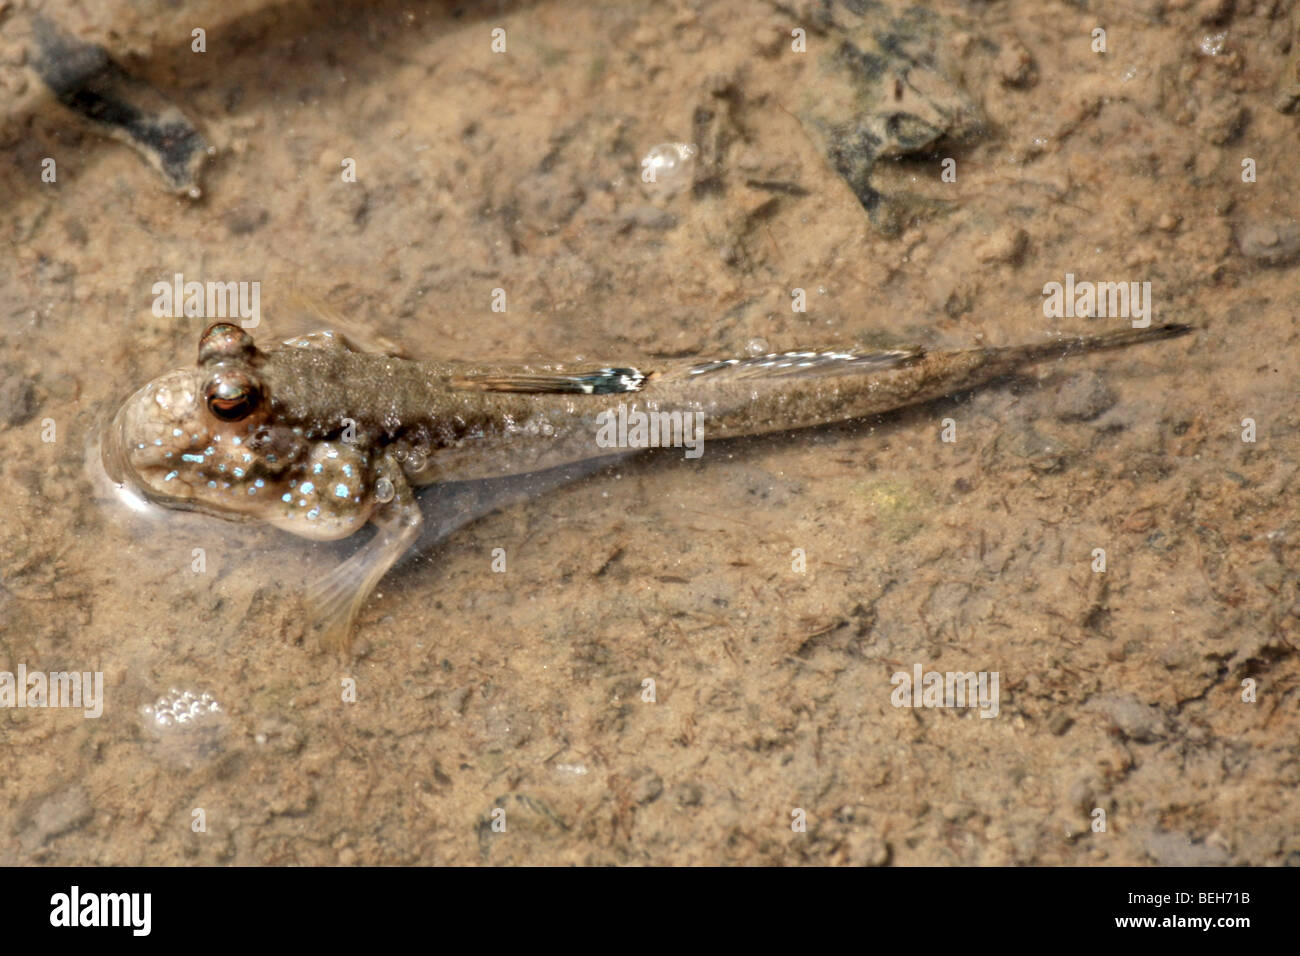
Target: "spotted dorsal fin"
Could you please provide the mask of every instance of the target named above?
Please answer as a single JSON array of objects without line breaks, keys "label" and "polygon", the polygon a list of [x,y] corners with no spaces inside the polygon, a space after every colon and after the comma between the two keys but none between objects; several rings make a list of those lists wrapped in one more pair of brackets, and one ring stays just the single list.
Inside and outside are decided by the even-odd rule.
[{"label": "spotted dorsal fin", "polygon": [[461,389],[500,392],[603,395],[639,391],[648,376],[634,367],[602,368],[591,372],[567,374],[503,373],[464,376],[452,380],[452,386]]}]

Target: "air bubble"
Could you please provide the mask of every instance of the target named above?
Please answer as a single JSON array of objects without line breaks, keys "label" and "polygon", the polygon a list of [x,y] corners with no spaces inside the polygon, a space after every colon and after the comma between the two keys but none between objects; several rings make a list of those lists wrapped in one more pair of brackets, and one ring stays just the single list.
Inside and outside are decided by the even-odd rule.
[{"label": "air bubble", "polygon": [[652,194],[666,198],[674,195],[690,182],[697,150],[693,144],[668,142],[657,145],[650,149],[641,160],[641,179],[644,188]]},{"label": "air bubble", "polygon": [[386,503],[392,500],[395,496],[395,488],[391,480],[386,477],[382,477],[377,480],[374,490],[375,499],[380,503]]},{"label": "air bubble", "polygon": [[200,694],[187,690],[182,692],[173,687],[167,696],[160,697],[152,706],[146,705],[141,707],[140,712],[146,721],[159,728],[194,725],[204,721],[209,715],[219,713],[221,709],[217,700],[208,692]]}]

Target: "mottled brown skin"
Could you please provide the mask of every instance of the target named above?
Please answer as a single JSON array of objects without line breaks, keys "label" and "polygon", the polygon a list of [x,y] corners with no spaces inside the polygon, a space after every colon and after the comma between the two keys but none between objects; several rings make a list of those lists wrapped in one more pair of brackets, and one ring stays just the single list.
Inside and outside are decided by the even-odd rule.
[{"label": "mottled brown skin", "polygon": [[883,351],[794,351],[740,359],[657,362],[614,368],[558,365],[498,366],[416,361],[352,350],[333,333],[317,333],[262,351],[242,329],[220,322],[204,333],[197,367],[172,371],[141,389],[118,411],[104,447],[109,473],[165,505],[264,521],[303,536],[321,539],[345,537],[370,521],[380,532],[308,595],[327,642],[346,647],[357,610],[385,572],[418,535],[421,517],[410,488],[414,485],[526,473],[615,453],[596,442],[602,416],[626,405],[629,411],[702,413],[703,436],[713,439],[795,429],[868,416],[978,387],[1035,362],[1170,338],[1190,331],[1187,326],[1169,325],[1027,346],[930,353],[918,348]]},{"label": "mottled brown skin", "polygon": [[429,459],[429,468],[411,477],[416,484],[524,473],[600,454],[594,442],[598,416],[622,405],[647,411],[702,411],[709,439],[783,431],[869,416],[977,387],[1034,362],[1146,342],[1183,334],[1187,326],[1167,325],[1145,330],[1126,330],[1106,336],[1060,340],[1042,345],[927,353],[919,349],[834,354],[893,357],[863,369],[850,359],[782,375],[753,366],[759,359],[695,376],[689,373],[699,360],[632,363],[648,376],[640,390],[606,395],[552,394],[485,390],[474,383],[503,374],[558,376],[591,370],[595,363],[497,366],[414,361],[344,350],[278,348],[264,354],[259,367],[270,393],[274,416],[303,427],[315,438],[337,434],[350,417],[371,442],[416,448]]}]

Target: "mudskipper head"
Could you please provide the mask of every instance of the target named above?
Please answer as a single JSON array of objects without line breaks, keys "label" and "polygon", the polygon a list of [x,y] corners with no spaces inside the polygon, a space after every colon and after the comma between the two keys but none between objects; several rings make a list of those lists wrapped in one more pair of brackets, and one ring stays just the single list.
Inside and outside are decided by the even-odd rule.
[{"label": "mudskipper head", "polygon": [[103,443],[105,468],[115,481],[132,483],[149,499],[169,507],[203,511],[224,517],[263,520],[309,538],[330,539],[348,535],[365,523],[370,509],[364,451],[342,442],[312,439],[275,405],[274,386],[259,373],[264,357],[245,330],[227,322],[212,324],[200,338],[197,366],[167,372],[132,395],[116,414]]}]

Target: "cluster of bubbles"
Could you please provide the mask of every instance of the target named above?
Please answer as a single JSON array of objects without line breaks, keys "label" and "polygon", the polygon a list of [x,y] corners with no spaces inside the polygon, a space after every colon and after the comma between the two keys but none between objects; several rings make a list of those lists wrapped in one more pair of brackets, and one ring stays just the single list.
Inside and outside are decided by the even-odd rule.
[{"label": "cluster of bubbles", "polygon": [[160,697],[154,704],[142,707],[141,712],[146,718],[151,719],[160,729],[193,724],[221,711],[220,704],[207,691],[197,696],[191,690],[182,692],[172,687],[166,696]]}]

